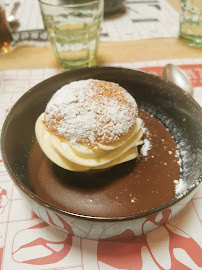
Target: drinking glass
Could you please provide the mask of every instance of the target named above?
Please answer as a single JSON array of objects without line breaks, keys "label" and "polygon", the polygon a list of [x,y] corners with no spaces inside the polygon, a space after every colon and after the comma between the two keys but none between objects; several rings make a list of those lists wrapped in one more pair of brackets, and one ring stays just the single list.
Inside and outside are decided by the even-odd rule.
[{"label": "drinking glass", "polygon": [[96,64],[96,59],[99,43],[101,24],[103,17],[103,8],[104,4],[103,0],[39,0],[39,4],[40,6],[44,24],[48,32],[50,42],[61,67],[65,70],[84,67],[89,67]]},{"label": "drinking glass", "polygon": [[15,46],[15,42],[12,36],[9,25],[6,19],[5,10],[5,5],[4,0],[0,0],[0,55],[1,55],[5,54],[11,51]]},{"label": "drinking glass", "polygon": [[187,44],[191,46],[201,47],[202,45],[202,0],[180,0],[181,11],[180,16],[180,29],[179,38],[185,42]]}]

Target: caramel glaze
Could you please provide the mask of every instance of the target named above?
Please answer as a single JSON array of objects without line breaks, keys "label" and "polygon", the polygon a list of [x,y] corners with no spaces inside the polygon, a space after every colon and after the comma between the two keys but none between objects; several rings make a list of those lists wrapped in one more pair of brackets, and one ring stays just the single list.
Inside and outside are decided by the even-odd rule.
[{"label": "caramel glaze", "polygon": [[153,209],[171,201],[175,193],[174,180],[179,179],[180,169],[176,155],[176,145],[170,134],[164,126],[157,120],[146,113],[140,110],[139,117],[143,119],[145,126],[149,132],[149,135],[144,135],[150,141],[152,148],[148,152],[147,156],[141,156],[137,159],[113,167],[103,172],[91,173],[78,173],[67,171],[52,163],[44,154],[36,141],[31,148],[28,160],[28,180],[36,195],[48,203],[67,211],[83,215],[105,217],[114,217],[131,215]]}]

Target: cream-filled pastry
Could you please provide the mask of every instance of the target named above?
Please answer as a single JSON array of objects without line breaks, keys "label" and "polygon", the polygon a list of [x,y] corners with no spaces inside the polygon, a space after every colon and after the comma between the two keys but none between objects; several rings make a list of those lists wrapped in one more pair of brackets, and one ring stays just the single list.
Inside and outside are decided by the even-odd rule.
[{"label": "cream-filled pastry", "polygon": [[84,171],[105,169],[124,162],[134,159],[138,156],[137,146],[143,143],[141,139],[143,135],[142,127],[143,123],[138,116],[137,104],[134,99],[126,90],[115,83],[92,79],[73,82],[64,86],[54,94],[48,103],[44,113],[39,116],[36,123],[35,130],[37,139],[40,146],[43,151],[49,159],[62,168],[72,171]]}]

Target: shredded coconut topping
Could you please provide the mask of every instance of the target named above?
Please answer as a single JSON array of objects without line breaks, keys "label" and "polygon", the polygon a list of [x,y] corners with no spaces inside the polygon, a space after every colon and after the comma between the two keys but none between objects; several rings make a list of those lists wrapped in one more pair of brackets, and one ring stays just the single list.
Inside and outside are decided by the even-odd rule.
[{"label": "shredded coconut topping", "polygon": [[53,95],[46,108],[44,116],[44,123],[50,131],[54,132],[58,136],[65,138],[73,143],[82,142],[94,146],[99,142],[107,144],[118,140],[123,135],[127,134],[129,130],[135,123],[137,116],[137,105],[134,99],[126,90],[115,83],[91,79],[76,81],[64,86]]}]

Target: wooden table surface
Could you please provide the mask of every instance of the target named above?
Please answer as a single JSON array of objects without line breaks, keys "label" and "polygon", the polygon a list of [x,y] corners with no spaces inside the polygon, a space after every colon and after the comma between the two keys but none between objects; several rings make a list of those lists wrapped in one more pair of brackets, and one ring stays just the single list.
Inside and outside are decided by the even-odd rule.
[{"label": "wooden table surface", "polygon": [[[180,58],[197,58],[202,57],[202,48],[196,48],[185,45],[182,41],[177,38],[160,38],[156,39],[150,39],[134,41],[114,42],[101,42],[99,47],[97,59],[97,65],[104,64],[127,62],[144,61],[165,59]],[[0,56],[0,70],[15,69],[47,68],[59,67],[51,47],[42,47],[24,46],[16,49],[12,52],[6,55]],[[179,1],[173,0],[167,0],[179,11]]]}]

